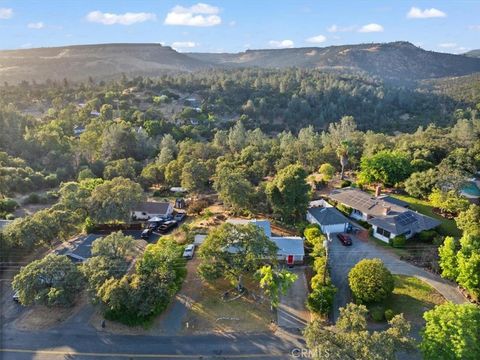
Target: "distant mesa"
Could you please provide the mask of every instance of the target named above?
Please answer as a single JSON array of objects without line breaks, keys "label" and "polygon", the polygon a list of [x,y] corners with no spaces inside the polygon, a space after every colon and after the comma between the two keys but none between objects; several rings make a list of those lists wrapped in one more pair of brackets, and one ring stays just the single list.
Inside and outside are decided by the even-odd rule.
[{"label": "distant mesa", "polygon": [[107,80],[125,74],[129,76],[157,76],[167,72],[189,72],[215,68],[221,69],[251,67],[284,69],[293,67],[306,68],[318,68],[326,71],[361,72],[387,80],[400,81],[422,80],[436,78],[468,75],[480,71],[480,50],[474,50],[462,55],[440,53],[424,50],[408,42],[400,42],[281,49],[248,50],[240,53],[179,53],[170,47],[157,44],[101,44],[0,51],[0,82],[17,83],[24,80],[41,82],[48,79],[55,80],[85,80],[90,77]]}]

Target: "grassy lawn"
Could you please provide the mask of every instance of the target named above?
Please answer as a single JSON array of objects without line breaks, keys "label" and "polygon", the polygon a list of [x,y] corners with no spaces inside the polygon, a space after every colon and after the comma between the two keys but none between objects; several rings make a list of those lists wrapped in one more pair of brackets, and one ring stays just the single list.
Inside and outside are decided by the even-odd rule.
[{"label": "grassy lawn", "polygon": [[439,215],[433,212],[433,208],[428,201],[418,199],[410,196],[402,195],[398,195],[396,194],[392,196],[401,200],[409,203],[411,208],[416,211],[423,214],[439,220],[441,224],[439,228],[439,232],[443,235],[458,237],[460,237],[461,233],[453,219],[446,219]]},{"label": "grassy lawn", "polygon": [[392,309],[396,314],[403,313],[406,319],[410,321],[414,325],[422,325],[424,322],[423,317],[423,313],[431,309],[435,306],[444,303],[445,299],[434,289],[426,283],[414,277],[399,275],[394,275],[395,281],[395,287],[391,296],[380,304],[382,306],[386,309]]}]

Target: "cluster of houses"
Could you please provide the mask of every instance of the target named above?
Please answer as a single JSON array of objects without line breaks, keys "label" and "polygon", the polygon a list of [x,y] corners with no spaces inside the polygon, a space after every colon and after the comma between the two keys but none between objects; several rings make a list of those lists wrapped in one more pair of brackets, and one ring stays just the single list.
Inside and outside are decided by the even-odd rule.
[{"label": "cluster of houses", "polygon": [[[372,228],[372,235],[378,239],[387,242],[397,236],[402,235],[408,239],[416,234],[426,230],[430,230],[440,225],[439,221],[409,209],[409,204],[387,195],[381,195],[379,191],[374,195],[355,188],[348,187],[334,190],[329,194],[329,200],[350,209],[349,218],[324,199],[311,202],[307,211],[306,220],[313,224],[318,224],[324,234],[331,239],[332,234],[347,232],[354,227],[360,227],[352,219],[370,224]],[[241,225],[252,224],[260,228],[270,240],[277,245],[277,259],[289,265],[302,264],[305,256],[304,245],[304,238],[295,236],[273,236],[271,229],[271,225],[268,220],[250,219],[227,219],[228,223]],[[131,215],[134,220],[146,220],[158,218],[164,219],[173,216],[174,206],[171,202],[155,202],[149,201],[138,205]],[[80,252],[87,252],[93,238],[89,237],[86,242],[76,249]],[[195,236],[194,244],[199,247],[207,236],[199,234]],[[185,204],[178,200],[174,203],[176,208],[180,208]],[[82,258],[86,255],[81,253]]]}]

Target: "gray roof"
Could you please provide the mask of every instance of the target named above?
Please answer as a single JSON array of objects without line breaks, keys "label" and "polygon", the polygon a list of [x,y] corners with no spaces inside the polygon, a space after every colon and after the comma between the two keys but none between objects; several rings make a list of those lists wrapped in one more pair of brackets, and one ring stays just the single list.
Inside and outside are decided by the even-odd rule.
[{"label": "gray roof", "polygon": [[75,255],[79,256],[85,259],[87,259],[91,257],[91,251],[92,243],[97,239],[103,236],[99,235],[97,235],[91,234],[84,237],[78,241],[78,245],[76,247],[71,253]]},{"label": "gray roof", "polygon": [[409,204],[389,196],[382,196],[376,197],[358,189],[348,187],[343,189],[337,189],[331,192],[330,198],[338,202],[369,215],[368,223],[375,225],[392,233],[399,235],[410,231],[414,233],[432,229],[440,225],[439,221],[428,216],[413,211],[402,205]]},{"label": "gray roof", "polygon": [[247,219],[228,219],[227,222],[232,224],[241,225],[253,224],[262,229],[267,237],[271,237],[271,229],[270,222],[267,220]]},{"label": "gray roof", "polygon": [[0,220],[0,230],[9,224],[13,222],[13,220]]},{"label": "gray roof", "polygon": [[383,216],[381,217],[375,217],[368,220],[371,225],[375,225],[392,233],[398,235],[404,234],[409,231],[412,233],[417,233],[426,230],[432,229],[440,225],[440,221],[424,215],[415,212],[410,210],[408,210],[400,214]]},{"label": "gray roof", "polygon": [[157,214],[159,215],[166,214],[171,203],[167,202],[144,202],[142,203],[141,203],[135,207],[134,211],[144,212],[150,214]]},{"label": "gray roof", "polygon": [[308,212],[317,220],[319,224],[324,225],[331,225],[348,223],[347,218],[339,211],[333,207],[314,207],[308,209]]},{"label": "gray roof", "polygon": [[288,256],[286,255],[291,255],[304,256],[304,240],[299,237],[272,237],[269,239],[275,243],[278,249],[277,251],[277,255]]},{"label": "gray roof", "polygon": [[349,207],[356,209],[366,214],[374,217],[379,216],[385,216],[385,212],[388,208],[388,213],[401,213],[409,210],[404,207],[396,204],[381,197],[376,198],[375,196],[361,190],[354,188],[348,187],[346,188],[333,190],[329,196],[332,199]]},{"label": "gray roof", "polygon": [[388,195],[382,195],[377,198],[392,204],[400,206],[407,208],[411,205],[410,204],[406,202]]}]

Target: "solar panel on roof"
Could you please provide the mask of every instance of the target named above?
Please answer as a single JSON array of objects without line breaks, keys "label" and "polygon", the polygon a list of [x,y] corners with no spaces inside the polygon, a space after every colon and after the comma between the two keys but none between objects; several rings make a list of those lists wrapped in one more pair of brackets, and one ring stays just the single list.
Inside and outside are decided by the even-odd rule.
[{"label": "solar panel on roof", "polygon": [[397,216],[396,220],[400,226],[405,226],[414,222],[418,220],[417,219],[413,214],[409,212],[405,212]]}]

